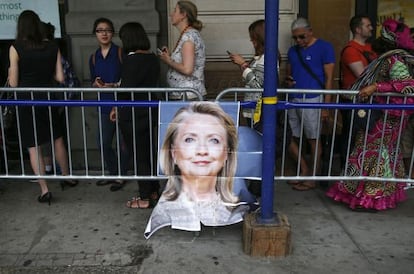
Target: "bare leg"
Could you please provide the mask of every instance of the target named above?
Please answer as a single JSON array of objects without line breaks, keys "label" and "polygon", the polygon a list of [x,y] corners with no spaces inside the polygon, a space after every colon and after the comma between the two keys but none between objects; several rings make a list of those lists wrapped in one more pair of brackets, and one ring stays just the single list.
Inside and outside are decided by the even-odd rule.
[{"label": "bare leg", "polygon": [[[31,166],[34,173],[34,174],[39,175],[44,175],[45,173],[45,167],[42,155],[41,148],[39,147],[31,147],[27,150],[29,150],[29,154]],[[48,188],[46,180],[42,179],[39,179],[38,182],[40,186],[41,190],[41,195],[42,195],[48,192]]]},{"label": "bare leg", "polygon": [[[297,163],[298,159],[300,161],[299,165],[300,169],[301,170],[300,175],[304,176],[308,176],[309,174],[309,168],[307,163],[304,157],[303,158],[303,153],[300,158],[300,160],[299,157],[299,148],[297,143],[292,137],[292,140],[289,145],[289,152],[294,155],[294,159]],[[298,138],[293,138],[296,139]]]},{"label": "bare leg", "polygon": [[[68,164],[67,152],[66,148],[64,144],[64,141],[62,137],[58,137],[54,142],[56,155],[55,156],[58,163],[61,169],[62,175],[65,176],[69,175]],[[65,186],[73,187],[77,185],[79,181],[75,180],[62,180],[60,184],[63,191],[64,190]]]},{"label": "bare leg", "polygon": [[[294,190],[303,191],[310,190],[316,187],[316,186],[315,182],[306,180],[307,181],[302,181],[299,183],[294,184],[293,188]],[[302,155],[301,154],[300,162],[301,174],[299,175],[303,176],[307,176],[311,175],[309,171],[309,167],[306,161]],[[294,154],[296,159],[298,159],[299,151],[298,146],[296,142],[292,140],[291,144],[289,146],[289,151],[293,154]],[[315,150],[311,148],[312,152],[312,157],[314,157],[314,154]],[[315,147],[316,146],[316,142],[315,141],[314,146]],[[312,143],[310,142],[310,143],[312,147]]]},{"label": "bare leg", "polygon": [[[320,173],[320,164],[322,152],[322,145],[320,140],[318,143],[318,146],[316,160],[315,175],[319,175]],[[315,165],[314,161],[315,161],[316,150],[316,146],[317,140],[315,139],[308,139],[308,143],[310,144],[311,148],[311,157],[312,169],[313,169]]]}]

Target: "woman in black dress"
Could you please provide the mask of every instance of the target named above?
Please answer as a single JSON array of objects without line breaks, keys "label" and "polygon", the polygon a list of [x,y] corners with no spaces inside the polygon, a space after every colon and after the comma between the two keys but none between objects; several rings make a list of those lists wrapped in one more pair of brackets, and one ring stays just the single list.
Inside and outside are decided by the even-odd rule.
[{"label": "woman in black dress", "polygon": [[[121,76],[121,83],[120,87],[129,88],[157,87],[160,71],[160,66],[158,58],[155,54],[150,51],[150,42],[146,33],[142,25],[137,22],[130,22],[123,25],[120,30],[120,38],[123,44],[123,49],[127,55],[123,62]],[[147,176],[151,174],[151,140],[150,135],[157,119],[157,114],[156,109],[144,107],[122,107],[117,110],[113,108],[110,116],[113,122],[118,118],[120,128],[128,150],[131,156],[135,155],[137,172],[137,175]],[[158,181],[139,181],[139,196],[133,198],[127,203],[127,207],[134,208],[148,208],[155,203],[158,198],[159,185]],[[149,93],[122,93],[118,96],[118,100],[144,101],[157,99],[149,97]],[[134,135],[135,137],[135,151],[134,148]],[[134,125],[131,123],[135,121]]]},{"label": "woman in black dress", "polygon": [[[60,83],[64,81],[64,76],[61,61],[61,55],[57,46],[54,42],[44,40],[41,30],[41,22],[39,16],[34,12],[30,10],[25,10],[20,14],[17,25],[17,36],[9,51],[10,64],[9,73],[9,82],[11,87],[51,87],[56,86],[56,82]],[[36,175],[45,175],[45,168],[40,146],[52,142],[55,146],[56,159],[62,170],[62,175],[68,175],[68,170],[67,153],[63,139],[63,129],[61,124],[57,118],[57,108],[51,106],[52,118],[51,122],[49,118],[49,107],[33,107],[29,106],[18,108],[18,113],[20,128],[22,146],[28,149],[31,165],[33,170]],[[48,94],[45,92],[25,92],[17,94],[17,98],[23,100],[48,100]],[[50,203],[52,196],[44,179],[38,179],[41,190],[41,194],[38,198],[38,202],[46,202]],[[62,187],[66,185],[71,186],[75,186],[78,182],[66,181],[61,182]],[[50,129],[50,123],[52,123],[52,133]]]}]

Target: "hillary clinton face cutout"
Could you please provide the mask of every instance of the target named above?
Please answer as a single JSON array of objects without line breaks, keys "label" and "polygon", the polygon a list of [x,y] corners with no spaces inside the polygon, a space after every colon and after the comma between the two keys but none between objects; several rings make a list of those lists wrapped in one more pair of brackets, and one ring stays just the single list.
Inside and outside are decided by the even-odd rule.
[{"label": "hillary clinton face cutout", "polygon": [[227,158],[227,135],[226,130],[217,118],[211,115],[198,113],[189,116],[183,121],[179,127],[176,138],[174,140],[171,153],[175,163],[178,167],[181,173],[183,180],[189,180],[194,179],[200,176],[211,176],[216,177],[224,165]]}]

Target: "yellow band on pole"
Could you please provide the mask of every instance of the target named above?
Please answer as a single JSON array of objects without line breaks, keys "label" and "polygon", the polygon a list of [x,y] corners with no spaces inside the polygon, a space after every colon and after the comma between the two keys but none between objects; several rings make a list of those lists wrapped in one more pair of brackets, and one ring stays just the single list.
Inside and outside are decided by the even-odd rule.
[{"label": "yellow band on pole", "polygon": [[274,97],[264,97],[260,99],[256,102],[256,107],[253,115],[253,119],[254,123],[260,122],[262,104],[273,105],[277,104],[278,100],[276,96]]},{"label": "yellow band on pole", "polygon": [[275,96],[276,97],[263,97],[263,104],[269,104],[269,105],[273,104],[277,104],[278,100],[279,99]]},{"label": "yellow band on pole", "polygon": [[262,98],[261,98],[256,102],[256,106],[253,116],[253,120],[254,124],[260,121],[261,114]]}]

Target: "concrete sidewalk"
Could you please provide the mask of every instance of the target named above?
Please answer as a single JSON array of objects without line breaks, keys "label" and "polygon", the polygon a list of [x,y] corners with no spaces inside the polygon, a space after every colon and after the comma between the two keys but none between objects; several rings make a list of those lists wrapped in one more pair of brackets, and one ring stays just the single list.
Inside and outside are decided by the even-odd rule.
[{"label": "concrete sidewalk", "polygon": [[57,183],[49,183],[54,199],[51,206],[35,201],[39,191],[38,184],[25,181],[1,181],[0,186],[0,273],[187,273],[379,273],[412,273],[414,268],[414,190],[408,190],[409,199],[396,209],[378,213],[357,213],[351,211],[341,204],[335,203],[328,199],[320,189],[304,192],[293,191],[286,183],[276,183],[275,188],[275,211],[287,215],[292,229],[292,254],[287,257],[277,258],[250,257],[242,252],[242,224],[216,228],[204,227],[197,238],[194,233],[164,228],[154,234],[149,240],[144,240],[143,231],[152,210],[127,209],[124,202],[136,194],[137,184],[130,182],[122,191],[110,192],[108,186],[97,187],[94,182],[83,181],[76,187],[62,191]]}]

